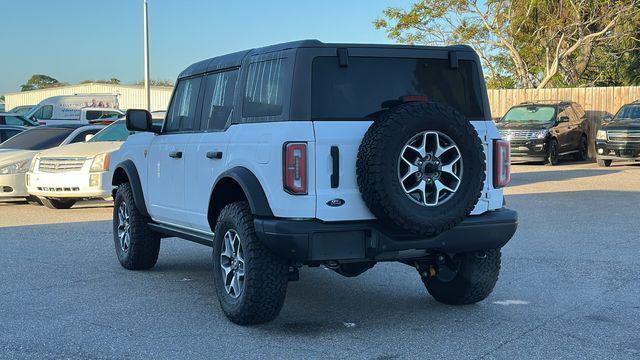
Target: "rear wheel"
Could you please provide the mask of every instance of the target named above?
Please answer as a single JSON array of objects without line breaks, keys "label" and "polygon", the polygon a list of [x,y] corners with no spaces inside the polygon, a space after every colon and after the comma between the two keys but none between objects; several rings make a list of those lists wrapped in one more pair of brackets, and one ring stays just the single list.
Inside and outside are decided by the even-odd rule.
[{"label": "rear wheel", "polygon": [[547,154],[547,165],[554,166],[558,164],[559,160],[559,154],[558,143],[556,139],[551,139],[549,143],[549,146]]},{"label": "rear wheel", "polygon": [[430,268],[431,271],[426,271],[421,274],[422,281],[430,294],[438,301],[449,305],[462,305],[475,303],[484,300],[493,290],[499,275],[501,260],[501,253],[499,249],[489,251],[457,254],[451,258],[447,258],[443,264]]},{"label": "rear wheel", "polygon": [[578,151],[574,156],[575,161],[583,161],[587,159],[588,153],[588,146],[587,137],[584,135],[582,135],[580,141]]},{"label": "rear wheel", "polygon": [[602,167],[610,167],[612,163],[612,160],[610,160],[598,159],[597,162],[598,165]]},{"label": "rear wheel", "polygon": [[237,202],[225,206],[219,215],[215,230],[214,240],[213,259],[214,282],[218,299],[224,313],[232,322],[242,325],[263,323],[275,319],[279,313],[284,303],[287,288],[289,267],[286,261],[273,253],[257,238],[253,223],[253,217],[248,202]]},{"label": "rear wheel", "polygon": [[76,200],[70,199],[61,200],[63,199],[44,198],[40,199],[44,206],[50,209],[68,209],[72,207],[76,202]]}]

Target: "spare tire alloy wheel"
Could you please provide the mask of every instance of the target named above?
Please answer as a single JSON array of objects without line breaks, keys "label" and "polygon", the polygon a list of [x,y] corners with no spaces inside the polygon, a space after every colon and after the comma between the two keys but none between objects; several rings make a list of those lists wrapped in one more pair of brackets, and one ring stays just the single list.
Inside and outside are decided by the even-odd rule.
[{"label": "spare tire alloy wheel", "polygon": [[242,247],[238,233],[234,229],[229,229],[225,234],[223,238],[222,248],[220,256],[220,265],[225,288],[227,294],[236,299],[242,293],[244,286],[245,272],[244,274],[245,265]]},{"label": "spare tire alloy wheel", "polygon": [[449,106],[434,102],[416,102],[397,106],[386,111],[369,127],[359,148],[356,169],[359,190],[368,208],[383,224],[405,232],[427,236],[435,236],[459,224],[473,209],[482,193],[486,176],[486,160],[483,143],[473,125],[464,115]]},{"label": "spare tire alloy wheel", "polygon": [[449,136],[437,131],[424,131],[411,138],[402,149],[398,163],[399,180],[407,196],[416,203],[423,206],[437,206],[449,200],[458,189],[462,180],[463,172],[462,156],[459,148]]}]

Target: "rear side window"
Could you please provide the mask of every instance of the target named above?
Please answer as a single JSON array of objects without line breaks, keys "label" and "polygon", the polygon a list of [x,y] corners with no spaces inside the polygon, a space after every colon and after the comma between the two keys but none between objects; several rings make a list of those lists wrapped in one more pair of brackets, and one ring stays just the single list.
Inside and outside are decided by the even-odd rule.
[{"label": "rear side window", "polygon": [[444,103],[458,110],[468,118],[483,119],[483,115],[480,77],[476,63],[468,60],[460,60],[458,68],[450,68],[448,59],[385,58],[379,57],[350,57],[348,66],[341,68],[337,57],[318,57],[312,63],[312,119],[364,119],[399,102],[405,96],[418,96],[428,101]]},{"label": "rear side window", "polygon": [[285,86],[285,80],[287,65],[287,60],[283,58],[252,63],[249,65],[243,104],[243,117],[276,116],[282,114]]},{"label": "rear side window", "polygon": [[233,104],[234,96],[238,75],[238,70],[232,70],[208,75],[206,79],[206,85],[200,125],[201,130],[219,130],[224,129],[233,112]]},{"label": "rear side window", "polygon": [[186,131],[193,130],[196,111],[196,106],[202,77],[181,80],[177,85],[173,99],[165,120],[164,132]]},{"label": "rear side window", "polygon": [[102,115],[102,111],[92,110],[88,110],[90,111],[86,111],[86,119],[89,121],[95,120],[101,118]]}]

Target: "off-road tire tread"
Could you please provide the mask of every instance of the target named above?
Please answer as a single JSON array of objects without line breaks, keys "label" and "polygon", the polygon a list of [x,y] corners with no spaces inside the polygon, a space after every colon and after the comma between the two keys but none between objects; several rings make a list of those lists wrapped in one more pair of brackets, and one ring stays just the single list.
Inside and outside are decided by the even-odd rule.
[{"label": "off-road tire tread", "polygon": [[[116,194],[114,198],[113,223],[114,243],[119,260],[122,266],[129,270],[145,270],[153,268],[157,262],[160,248],[161,238],[160,234],[154,231],[148,226],[149,218],[143,215],[136,206],[130,183],[123,183],[118,186]],[[131,236],[129,247],[126,256],[121,256],[119,240],[117,236],[117,224],[116,219],[120,201],[120,197],[125,201],[130,213],[129,216]]]},{"label": "off-road tire tread", "polygon": [[[285,300],[288,282],[288,263],[283,259],[278,257],[261,242],[256,235],[254,225],[254,219],[248,202],[242,202],[230,203],[221,210],[215,229],[221,229],[222,223],[231,219],[235,224],[235,229],[244,241],[243,248],[245,263],[245,282],[243,292],[240,296],[241,305],[236,309],[229,309],[224,303],[224,296],[228,296],[222,284],[216,283],[216,289],[221,305],[226,316],[233,322],[240,325],[260,324],[271,321],[277,317],[281,310]],[[214,250],[214,276],[216,282],[220,282],[222,278],[219,273],[219,264],[216,260]],[[224,235],[221,230],[216,232],[221,234],[214,240],[214,246],[219,247],[218,243]]]},{"label": "off-road tire tread", "polygon": [[498,279],[501,266],[501,253],[499,249],[485,251],[486,258],[479,258],[473,253],[459,254],[465,257],[460,269],[454,280],[447,282],[443,282],[435,278],[426,277],[421,275],[422,281],[429,293],[439,302],[451,305],[467,305],[479,302],[487,298],[493,290]]},{"label": "off-road tire tread", "polygon": [[[482,143],[473,125],[452,108],[439,103],[432,102],[428,103],[417,103],[407,104],[397,111],[382,115],[379,119],[372,124],[364,136],[359,149],[356,163],[357,181],[363,200],[371,212],[380,220],[396,228],[416,234],[428,236],[434,236],[452,228],[463,220],[474,208],[482,192],[486,178],[486,159]],[[382,178],[389,175],[384,173],[379,157],[377,147],[384,143],[388,142],[394,128],[402,127],[402,119],[408,117],[422,116],[426,114],[430,116],[438,116],[454,120],[458,120],[456,126],[463,127],[465,133],[472,134],[477,156],[473,161],[477,161],[483,170],[479,175],[477,186],[468,190],[476,195],[468,197],[468,202],[454,214],[428,219],[428,223],[416,223],[398,215],[394,209],[395,205],[384,188]]]}]

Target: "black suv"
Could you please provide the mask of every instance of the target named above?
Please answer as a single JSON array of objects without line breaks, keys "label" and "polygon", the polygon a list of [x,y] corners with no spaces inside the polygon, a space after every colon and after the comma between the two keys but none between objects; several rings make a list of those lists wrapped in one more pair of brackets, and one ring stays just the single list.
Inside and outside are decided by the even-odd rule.
[{"label": "black suv", "polygon": [[575,160],[583,160],[587,159],[588,144],[586,115],[581,105],[570,101],[537,101],[522,103],[512,107],[498,122],[497,126],[503,138],[511,142],[511,156],[513,161],[543,161],[551,165],[556,165],[561,156],[572,155]]},{"label": "black suv", "polygon": [[633,160],[640,161],[640,99],[635,102],[622,106],[613,118],[605,118],[603,124],[597,132],[596,141],[597,162],[601,166],[610,166],[613,160]]}]

